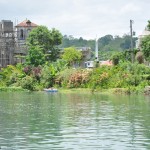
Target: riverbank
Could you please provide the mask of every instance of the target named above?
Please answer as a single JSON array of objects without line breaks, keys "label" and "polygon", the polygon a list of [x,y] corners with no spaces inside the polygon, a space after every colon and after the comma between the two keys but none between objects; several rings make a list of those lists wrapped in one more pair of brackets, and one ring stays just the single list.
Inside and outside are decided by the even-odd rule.
[{"label": "riverbank", "polygon": [[145,90],[146,89],[135,90],[137,91],[132,91],[132,89],[128,88],[119,88],[105,89],[96,89],[92,90],[94,89],[84,88],[77,88],[65,89],[61,88],[57,90],[60,92],[65,93],[74,93],[72,92],[77,93],[97,93],[112,94],[144,94]]},{"label": "riverbank", "polygon": [[78,89],[82,91],[94,92],[100,92],[128,94],[135,93],[143,93],[146,86],[150,86],[150,68],[142,64],[133,63],[127,62],[118,64],[117,66],[103,66],[90,70],[79,68],[76,69],[72,68],[66,68],[62,69],[62,67],[58,69],[58,64],[56,65],[48,64],[42,67],[41,66],[35,67],[19,65],[15,66],[9,66],[1,71],[0,78],[0,83],[1,91],[21,91],[25,89],[32,91],[42,91],[42,90],[50,87],[54,87],[59,89],[75,91]]},{"label": "riverbank", "polygon": [[[134,93],[139,94],[144,94],[146,88],[147,89],[148,89],[146,92],[147,96],[148,95],[150,94],[149,90],[147,87],[144,89],[136,90],[134,88],[134,90],[130,88],[119,88],[103,89],[98,89],[82,88],[58,88],[58,92],[65,93],[97,93],[112,94],[133,94],[131,93],[136,94]],[[20,87],[0,87],[0,91],[12,92],[23,91],[29,91],[31,90],[24,89]],[[38,91],[42,91],[44,90],[40,90]]]},{"label": "riverbank", "polygon": [[21,88],[22,87],[0,87],[0,91],[12,92],[19,91],[29,91],[29,90]]}]

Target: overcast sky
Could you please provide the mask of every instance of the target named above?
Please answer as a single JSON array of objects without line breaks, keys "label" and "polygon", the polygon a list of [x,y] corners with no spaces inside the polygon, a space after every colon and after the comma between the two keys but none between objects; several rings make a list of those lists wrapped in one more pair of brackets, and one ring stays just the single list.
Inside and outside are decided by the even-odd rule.
[{"label": "overcast sky", "polygon": [[46,25],[49,29],[54,28],[58,29],[63,35],[72,35],[77,38],[82,37],[86,39],[93,39],[97,36],[97,37],[101,37],[107,34],[112,34],[113,36],[118,35],[122,36],[124,34],[129,34],[130,30],[129,25],[130,19],[134,20],[133,29],[136,33],[136,37],[137,36],[142,33],[143,30],[147,24],[147,21],[150,20],[150,0],[22,0],[24,1],[18,0],[0,0],[0,20],[12,20],[15,25],[15,20],[18,20],[18,24],[19,23],[26,19],[26,18],[35,23],[39,25]]}]

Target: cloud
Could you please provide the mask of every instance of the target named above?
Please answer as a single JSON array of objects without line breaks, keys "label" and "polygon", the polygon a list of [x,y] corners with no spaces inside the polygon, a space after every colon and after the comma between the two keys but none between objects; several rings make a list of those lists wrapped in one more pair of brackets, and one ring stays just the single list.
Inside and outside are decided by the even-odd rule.
[{"label": "cloud", "polygon": [[138,33],[142,31],[146,25],[147,21],[149,19],[150,9],[150,5],[149,0],[125,0],[127,1],[121,0],[42,0],[27,0],[23,1],[17,0],[0,0],[0,16],[1,20],[4,19],[9,19],[13,21],[17,19],[19,23],[27,18],[36,23],[40,25],[44,25],[50,28],[54,27],[60,30],[63,34],[72,35],[76,37],[91,38],[95,38],[96,35],[103,36],[107,34],[118,35],[122,35],[129,32],[129,20],[132,19],[135,21],[134,28]]}]

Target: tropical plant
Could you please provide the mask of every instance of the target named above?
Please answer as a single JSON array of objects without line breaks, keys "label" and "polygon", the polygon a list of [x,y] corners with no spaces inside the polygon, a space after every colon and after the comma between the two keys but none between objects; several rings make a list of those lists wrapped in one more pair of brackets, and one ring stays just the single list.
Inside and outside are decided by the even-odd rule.
[{"label": "tropical plant", "polygon": [[64,52],[62,56],[62,59],[66,61],[67,63],[68,61],[69,66],[73,65],[75,62],[79,62],[81,60],[82,56],[82,52],[78,50],[74,47],[68,47],[70,48],[66,48],[65,47]]},{"label": "tropical plant", "polygon": [[0,72],[1,80],[1,84],[2,82],[4,86],[5,85],[9,86],[14,83],[18,81],[25,76],[24,71],[23,73],[21,65],[13,66],[14,65],[9,65],[5,68],[2,68],[2,71]]},{"label": "tropical plant", "polygon": [[108,83],[110,76],[110,67],[108,66],[103,66],[99,68],[95,68],[91,73],[89,77],[88,87],[93,89],[100,88],[108,88]]},{"label": "tropical plant", "polygon": [[55,77],[57,73],[57,70],[53,64],[47,65],[49,64],[45,65],[44,66],[41,71],[41,75],[40,82],[42,86],[47,88],[52,87],[55,83]]},{"label": "tropical plant", "polygon": [[34,89],[34,83],[35,85],[34,79],[30,76],[26,76],[20,80],[20,86],[24,89],[30,90],[33,91]]}]

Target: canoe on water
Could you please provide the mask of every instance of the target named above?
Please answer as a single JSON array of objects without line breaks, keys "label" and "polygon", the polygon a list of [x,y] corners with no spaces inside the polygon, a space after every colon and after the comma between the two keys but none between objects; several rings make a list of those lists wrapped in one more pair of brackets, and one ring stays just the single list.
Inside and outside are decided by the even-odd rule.
[{"label": "canoe on water", "polygon": [[49,92],[58,92],[58,90],[54,88],[47,88],[49,89],[44,89],[44,91]]}]

